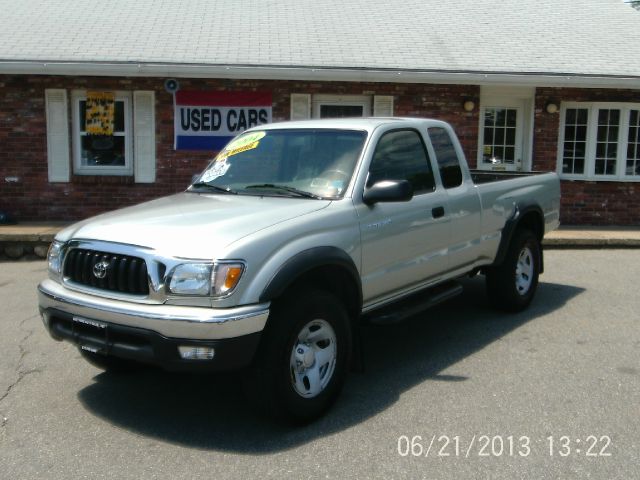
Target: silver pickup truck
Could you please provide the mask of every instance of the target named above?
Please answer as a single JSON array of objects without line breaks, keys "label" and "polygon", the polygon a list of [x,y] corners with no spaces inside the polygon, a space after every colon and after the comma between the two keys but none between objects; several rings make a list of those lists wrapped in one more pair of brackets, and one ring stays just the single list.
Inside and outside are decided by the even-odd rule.
[{"label": "silver pickup truck", "polygon": [[173,370],[217,370],[246,368],[246,385],[258,403],[279,416],[304,422],[322,414],[337,397],[350,365],[358,356],[358,328],[363,322],[394,323],[460,293],[459,277],[484,273],[489,297],[496,307],[514,312],[531,303],[543,265],[541,238],[559,225],[560,181],[555,173],[514,174],[470,171],[452,127],[438,120],[399,118],[368,118],[279,123],[248,130],[229,143],[185,192],[106,214],[77,223],[57,234],[48,254],[49,277],[38,286],[43,322],[54,339],[74,342],[87,360],[107,370],[124,370],[142,362]]}]

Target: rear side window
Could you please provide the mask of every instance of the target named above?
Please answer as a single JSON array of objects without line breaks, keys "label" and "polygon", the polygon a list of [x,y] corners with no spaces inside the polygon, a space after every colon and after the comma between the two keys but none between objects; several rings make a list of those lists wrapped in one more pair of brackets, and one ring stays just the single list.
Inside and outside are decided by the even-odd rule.
[{"label": "rear side window", "polygon": [[388,132],[381,137],[376,148],[371,164],[367,181],[367,188],[379,181],[386,180],[408,180],[411,184],[415,194],[434,191],[435,187],[434,176],[430,166],[428,155],[419,133],[414,130],[400,130]]},{"label": "rear side window", "polygon": [[462,172],[457,154],[453,143],[448,132],[444,128],[438,127],[428,128],[429,137],[434,149],[439,170],[442,181],[445,188],[451,188],[456,187],[462,184]]}]

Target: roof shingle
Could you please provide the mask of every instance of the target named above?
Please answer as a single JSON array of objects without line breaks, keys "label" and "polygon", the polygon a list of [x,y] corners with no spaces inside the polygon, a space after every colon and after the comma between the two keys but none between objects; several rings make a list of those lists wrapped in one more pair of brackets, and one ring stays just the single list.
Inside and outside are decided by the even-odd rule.
[{"label": "roof shingle", "polygon": [[241,0],[227,1],[193,0],[182,2],[167,0],[112,0],[108,2],[57,0],[0,0],[0,73],[4,62],[129,62],[138,63],[280,67],[339,68],[373,70],[538,74],[555,74],[640,77],[640,13],[619,0],[590,0],[586,2],[571,0],[476,0],[469,2],[422,0],[346,0],[342,2],[327,0]]}]

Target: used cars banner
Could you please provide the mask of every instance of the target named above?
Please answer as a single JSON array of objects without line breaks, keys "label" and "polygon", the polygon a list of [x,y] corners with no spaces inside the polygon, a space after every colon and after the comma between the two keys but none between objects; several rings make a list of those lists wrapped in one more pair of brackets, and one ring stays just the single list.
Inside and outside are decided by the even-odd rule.
[{"label": "used cars banner", "polygon": [[270,92],[213,92],[179,91],[175,93],[174,130],[175,134],[174,146],[175,150],[212,150],[216,151],[222,149],[227,142],[246,129],[272,121],[272,98]]}]

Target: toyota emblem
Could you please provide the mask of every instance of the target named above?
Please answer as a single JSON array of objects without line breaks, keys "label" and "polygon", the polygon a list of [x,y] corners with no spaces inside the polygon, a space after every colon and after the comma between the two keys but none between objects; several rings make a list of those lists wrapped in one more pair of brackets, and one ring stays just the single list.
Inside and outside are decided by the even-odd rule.
[{"label": "toyota emblem", "polygon": [[95,264],[93,268],[93,273],[96,278],[101,279],[105,278],[106,277],[109,266],[109,262],[103,260]]}]

